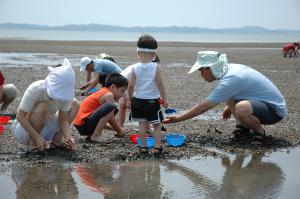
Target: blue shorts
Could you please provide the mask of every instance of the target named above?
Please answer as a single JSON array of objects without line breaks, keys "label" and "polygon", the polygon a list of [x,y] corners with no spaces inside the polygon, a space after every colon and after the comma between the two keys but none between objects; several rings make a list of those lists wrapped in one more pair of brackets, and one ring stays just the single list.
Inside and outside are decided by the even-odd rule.
[{"label": "blue shorts", "polygon": [[257,117],[260,121],[261,124],[268,125],[274,124],[282,120],[283,117],[277,115],[276,110],[269,104],[265,102],[254,100],[248,100],[251,104],[253,111],[253,115]]},{"label": "blue shorts", "polygon": [[115,104],[111,103],[106,103],[97,108],[91,115],[86,118],[84,124],[79,126],[80,125],[74,125],[78,131],[80,135],[84,135],[91,136],[93,133],[100,119],[104,117],[113,111],[114,111],[114,115],[118,113],[118,110]]}]

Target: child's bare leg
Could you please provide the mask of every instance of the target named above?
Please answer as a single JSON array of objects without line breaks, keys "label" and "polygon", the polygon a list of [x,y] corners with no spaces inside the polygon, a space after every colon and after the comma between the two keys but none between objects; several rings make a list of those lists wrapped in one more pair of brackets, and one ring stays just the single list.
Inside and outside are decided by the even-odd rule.
[{"label": "child's bare leg", "polygon": [[71,108],[69,112],[68,113],[69,117],[68,120],[69,118],[69,123],[71,124],[76,116],[80,106],[78,100],[74,99],[72,102]]},{"label": "child's bare leg", "polygon": [[155,123],[157,124],[153,124],[154,132],[153,130],[153,135],[155,142],[155,148],[160,148],[161,146],[161,123]]},{"label": "child's bare leg", "polygon": [[120,100],[120,105],[119,116],[118,118],[120,126],[123,127],[125,122],[126,112],[126,105],[125,100]]},{"label": "child's bare leg", "polygon": [[124,130],[119,124],[115,117],[111,117],[108,122],[109,122],[109,125],[113,128],[108,130],[115,130],[117,133],[118,137],[123,137],[125,136],[125,132]]},{"label": "child's bare leg", "polygon": [[142,142],[142,146],[145,147],[147,146],[146,141],[146,131],[148,130],[147,127],[149,127],[149,123],[146,121],[140,121],[139,124],[139,135]]},{"label": "child's bare leg", "polygon": [[[30,122],[33,127],[37,132],[41,133],[42,130],[46,124],[48,120],[48,112],[46,103],[40,103],[36,104],[33,110],[28,116],[28,118]],[[29,146],[32,146],[30,147],[35,148],[36,145],[33,139],[31,138],[30,137]]]},{"label": "child's bare leg", "polygon": [[3,99],[4,97],[3,101],[0,111],[6,111],[7,107],[11,104],[16,97],[18,92],[18,91],[15,85],[11,84],[7,84],[3,86]]},{"label": "child's bare leg", "polygon": [[149,121],[146,126],[146,133],[152,133],[151,127]]},{"label": "child's bare leg", "polygon": [[91,140],[94,141],[98,141],[99,138],[102,133],[103,130],[108,122],[114,115],[114,111],[111,111],[110,113],[103,117],[99,120],[95,129],[91,137]]}]

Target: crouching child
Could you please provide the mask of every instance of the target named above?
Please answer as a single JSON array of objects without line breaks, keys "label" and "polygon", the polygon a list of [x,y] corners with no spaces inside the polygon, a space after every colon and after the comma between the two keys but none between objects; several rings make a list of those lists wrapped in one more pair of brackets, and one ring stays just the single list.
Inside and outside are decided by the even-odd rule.
[{"label": "crouching child", "polygon": [[101,142],[101,137],[103,129],[107,129],[114,130],[117,132],[116,136],[120,137],[124,137],[125,131],[119,124],[115,117],[117,110],[115,103],[123,96],[127,88],[128,84],[128,80],[118,73],[114,73],[107,76],[105,83],[105,87],[92,94],[87,97],[81,102],[79,110],[74,120],[73,124],[78,131],[80,135],[85,136],[92,142]]},{"label": "crouching child", "polygon": [[12,127],[14,136],[23,144],[29,146],[33,150],[37,149],[41,151],[50,147],[61,149],[73,149],[74,145],[74,140],[70,126],[78,110],[79,105],[76,99],[74,99],[75,93],[75,73],[73,70],[69,61],[65,59],[62,66],[56,67],[48,67],[49,73],[45,80],[39,80],[32,83],[26,90],[17,111],[16,120]]}]

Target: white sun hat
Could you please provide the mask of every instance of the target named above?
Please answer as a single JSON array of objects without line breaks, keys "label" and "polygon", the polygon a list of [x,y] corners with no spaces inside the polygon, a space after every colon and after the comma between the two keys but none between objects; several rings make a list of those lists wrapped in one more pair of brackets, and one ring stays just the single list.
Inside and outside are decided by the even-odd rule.
[{"label": "white sun hat", "polygon": [[81,73],[82,72],[86,71],[86,66],[92,62],[92,60],[88,57],[84,57],[81,59],[80,68]]},{"label": "white sun hat", "polygon": [[62,66],[56,67],[48,67],[49,73],[44,82],[42,86],[47,92],[48,96],[51,98],[56,100],[69,101],[73,100],[75,96],[75,73],[68,59],[65,58],[63,62]]},{"label": "white sun hat", "polygon": [[228,69],[227,64],[228,63],[227,60],[226,54],[224,54],[220,55],[218,52],[214,51],[199,51],[197,54],[197,60],[190,70],[189,70],[188,74],[190,74],[201,68],[205,68],[207,67],[211,68],[213,75],[217,78],[218,78],[224,74],[227,70]]}]

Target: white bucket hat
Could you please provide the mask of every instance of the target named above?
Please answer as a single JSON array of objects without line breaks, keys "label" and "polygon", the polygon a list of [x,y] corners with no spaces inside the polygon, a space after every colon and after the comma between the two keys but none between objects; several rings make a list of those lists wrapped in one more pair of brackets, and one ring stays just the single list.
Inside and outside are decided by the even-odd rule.
[{"label": "white bucket hat", "polygon": [[222,76],[228,69],[227,62],[228,64],[226,54],[224,54],[220,55],[218,52],[212,51],[199,51],[197,54],[197,60],[190,70],[189,70],[188,74],[190,74],[201,68],[205,68],[207,67],[211,68],[211,70],[215,78],[218,78]]},{"label": "white bucket hat", "polygon": [[88,57],[84,57],[81,59],[81,63],[80,66],[81,64],[80,69],[81,73],[82,72],[86,71],[86,66],[93,61]]},{"label": "white bucket hat", "polygon": [[56,100],[69,101],[73,100],[75,96],[75,73],[69,61],[65,58],[63,63],[62,66],[57,67],[53,68],[54,67],[48,67],[49,73],[44,82],[42,86],[47,92],[48,96],[51,98]]}]

